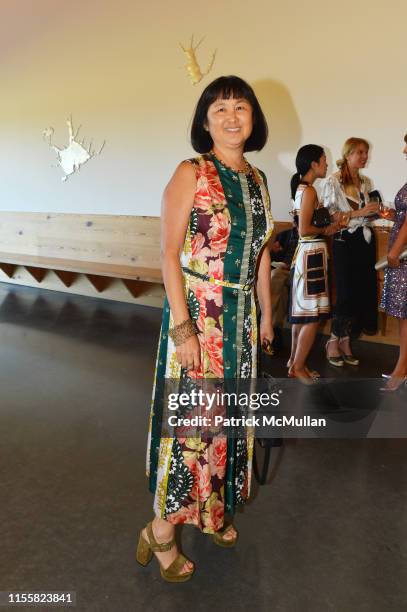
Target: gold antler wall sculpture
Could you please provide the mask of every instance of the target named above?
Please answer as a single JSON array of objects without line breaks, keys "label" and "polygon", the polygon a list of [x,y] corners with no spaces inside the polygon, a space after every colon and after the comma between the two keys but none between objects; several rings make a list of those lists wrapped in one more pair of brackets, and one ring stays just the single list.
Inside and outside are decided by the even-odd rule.
[{"label": "gold antler wall sculpture", "polygon": [[193,42],[193,34],[191,37],[190,46],[186,48],[180,43],[180,45],[187,58],[187,63],[185,67],[189,77],[192,84],[195,85],[201,81],[203,77],[207,75],[212,68],[214,63],[217,49],[213,53],[209,64],[205,72],[202,72],[196,56],[195,52],[204,39],[204,36],[194,47]]}]

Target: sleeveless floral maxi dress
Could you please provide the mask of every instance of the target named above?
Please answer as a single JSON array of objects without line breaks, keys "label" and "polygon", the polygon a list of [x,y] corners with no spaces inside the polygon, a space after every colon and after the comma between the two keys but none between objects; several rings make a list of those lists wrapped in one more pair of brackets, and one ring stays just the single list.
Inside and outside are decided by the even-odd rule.
[{"label": "sleeveless floral maxi dress", "polygon": [[196,172],[197,188],[181,257],[181,265],[183,269],[185,294],[191,317],[197,325],[202,358],[200,368],[194,372],[186,372],[176,361],[176,349],[167,331],[174,325],[167,298],[164,303],[162,324],[156,366],[149,430],[147,457],[147,472],[150,490],[154,495],[154,513],[174,524],[183,523],[194,524],[207,534],[222,529],[225,512],[233,514],[236,505],[244,503],[249,496],[254,437],[252,432],[237,439],[227,436],[179,438],[161,437],[161,421],[163,413],[163,402],[156,383],[165,379],[178,379],[184,376],[208,379],[236,379],[256,377],[258,343],[254,285],[258,256],[271,235],[273,227],[265,175],[252,166],[250,173],[235,172],[222,164],[214,155],[208,154],[190,160]]}]

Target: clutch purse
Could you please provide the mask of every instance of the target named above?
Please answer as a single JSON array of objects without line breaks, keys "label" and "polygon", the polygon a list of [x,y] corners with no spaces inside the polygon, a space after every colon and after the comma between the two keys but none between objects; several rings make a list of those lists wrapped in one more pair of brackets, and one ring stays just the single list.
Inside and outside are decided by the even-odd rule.
[{"label": "clutch purse", "polygon": [[380,203],[382,202],[382,198],[380,192],[377,190],[373,190],[368,193],[369,197],[369,200],[372,202],[376,202]]},{"label": "clutch purse", "polygon": [[[375,265],[375,269],[378,271],[383,269],[387,267],[388,266],[387,255],[378,260]],[[406,246],[401,253],[398,260],[402,261],[407,259],[407,246]]]},{"label": "clutch purse", "polygon": [[331,224],[331,220],[329,212],[327,208],[323,207],[320,207],[314,210],[311,223],[316,227],[319,228],[327,227]]}]

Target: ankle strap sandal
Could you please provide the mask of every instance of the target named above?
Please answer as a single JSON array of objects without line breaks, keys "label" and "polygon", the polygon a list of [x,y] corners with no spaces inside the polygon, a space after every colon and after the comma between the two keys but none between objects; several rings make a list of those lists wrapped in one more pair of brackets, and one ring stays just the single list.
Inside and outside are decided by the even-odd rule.
[{"label": "ankle strap sandal", "polygon": [[349,336],[341,337],[338,341],[339,349],[342,355],[342,357],[345,363],[356,366],[359,365],[359,359],[355,358],[352,353],[345,353],[340,347],[341,342],[345,340],[349,340]]},{"label": "ankle strap sandal", "polygon": [[336,338],[332,338],[327,341],[325,348],[326,352],[326,357],[329,363],[334,366],[337,367],[342,367],[344,364],[344,360],[342,355],[334,356],[332,356],[328,355],[328,345],[332,342],[338,341],[337,340]]},{"label": "ankle strap sandal", "polygon": [[[238,533],[232,524],[230,524],[218,531],[213,534],[213,542],[219,546],[228,548],[235,546],[238,538]],[[232,530],[233,528],[236,533],[236,535],[234,538],[226,539],[223,536]]]},{"label": "ankle strap sandal", "polygon": [[[136,559],[141,565],[145,566],[151,561],[154,552],[168,552],[175,544],[175,538],[165,543],[158,543],[154,536],[151,522],[145,526],[149,542],[144,538],[141,530],[137,548]],[[161,577],[166,581],[175,583],[184,582],[190,579],[194,573],[195,567],[187,572],[180,573],[182,569],[189,560],[183,554],[179,553],[175,559],[165,570],[159,561]]]}]

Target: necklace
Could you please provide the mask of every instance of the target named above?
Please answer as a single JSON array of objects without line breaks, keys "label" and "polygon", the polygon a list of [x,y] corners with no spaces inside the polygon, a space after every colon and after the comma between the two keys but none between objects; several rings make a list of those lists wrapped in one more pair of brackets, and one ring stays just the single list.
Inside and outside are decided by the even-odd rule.
[{"label": "necklace", "polygon": [[248,161],[243,157],[244,165],[244,169],[240,170],[237,170],[233,168],[227,164],[221,159],[217,156],[213,150],[211,150],[210,153],[222,166],[231,171],[235,173],[244,174],[249,174],[253,171]]}]

